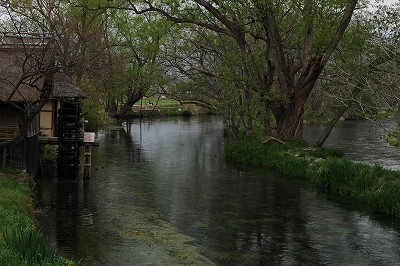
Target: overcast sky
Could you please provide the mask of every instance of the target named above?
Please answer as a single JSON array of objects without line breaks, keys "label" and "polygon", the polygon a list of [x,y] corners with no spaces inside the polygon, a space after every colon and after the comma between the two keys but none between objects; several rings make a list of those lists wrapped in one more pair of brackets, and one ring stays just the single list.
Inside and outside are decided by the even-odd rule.
[{"label": "overcast sky", "polygon": [[392,4],[398,1],[399,0],[384,0],[384,3],[387,4]]},{"label": "overcast sky", "polygon": [[372,10],[376,9],[373,7],[377,4],[376,3],[375,1],[380,1],[379,4],[383,4],[382,3],[387,5],[391,5],[395,3],[399,3],[400,1],[400,0],[372,0],[370,2],[370,9]]}]

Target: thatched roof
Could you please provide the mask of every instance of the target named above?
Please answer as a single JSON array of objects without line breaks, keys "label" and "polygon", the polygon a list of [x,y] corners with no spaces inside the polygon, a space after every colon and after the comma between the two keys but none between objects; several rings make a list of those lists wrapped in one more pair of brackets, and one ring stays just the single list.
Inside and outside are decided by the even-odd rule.
[{"label": "thatched roof", "polygon": [[[11,101],[18,102],[30,102],[38,100],[40,96],[40,90],[43,86],[44,80],[42,68],[50,65],[51,52],[47,46],[49,40],[40,34],[27,34],[23,36],[14,34],[4,33],[0,33],[0,101],[5,101],[13,94]],[[58,73],[54,75],[54,89],[52,97],[57,98],[82,98],[84,96],[81,90],[72,84],[71,80],[63,73]],[[23,75],[26,78],[22,79]]]},{"label": "thatched roof", "polygon": [[73,85],[71,80],[68,76],[63,73],[58,73],[54,75],[54,86],[53,97],[56,98],[84,98],[85,96],[81,89],[78,87]]},{"label": "thatched roof", "polygon": [[39,68],[44,66],[49,61],[50,55],[47,45],[48,41],[40,36],[30,35],[24,35],[8,33],[0,33],[0,100],[5,101],[13,94],[12,101],[32,101],[37,100],[40,95],[38,88],[42,88],[44,80]]},{"label": "thatched roof", "polygon": [[22,50],[31,49],[36,49],[39,47],[43,48],[48,46],[51,36],[47,33],[38,33],[30,32],[32,33],[25,32],[27,33],[19,32],[21,33],[5,32],[0,32],[0,49],[4,50],[5,49],[10,49],[14,50],[18,49]]},{"label": "thatched roof", "polygon": [[20,66],[20,60],[11,57],[15,55],[6,54],[2,51],[0,51],[0,63],[1,61],[0,70],[0,100],[5,101],[8,99],[11,94],[13,94],[12,101],[32,101],[37,100],[40,95],[39,90],[36,88],[40,88],[43,86],[44,78],[40,77],[40,75],[34,75],[32,72],[32,75],[22,80],[22,70]]}]

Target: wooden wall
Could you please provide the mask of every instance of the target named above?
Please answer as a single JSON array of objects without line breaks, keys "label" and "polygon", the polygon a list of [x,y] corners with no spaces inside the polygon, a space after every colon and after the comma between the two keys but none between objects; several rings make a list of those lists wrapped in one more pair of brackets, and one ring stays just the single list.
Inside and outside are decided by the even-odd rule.
[{"label": "wooden wall", "polygon": [[[11,147],[5,148],[0,150],[0,167],[5,168],[11,167],[9,168],[25,169],[28,173],[32,174],[36,172],[39,166],[40,151],[39,150],[38,138],[40,131],[40,113],[33,120],[26,137],[24,141]],[[19,133],[19,124],[21,121],[19,114],[13,109],[7,105],[0,103],[0,141],[5,140],[9,140],[18,135]]]}]

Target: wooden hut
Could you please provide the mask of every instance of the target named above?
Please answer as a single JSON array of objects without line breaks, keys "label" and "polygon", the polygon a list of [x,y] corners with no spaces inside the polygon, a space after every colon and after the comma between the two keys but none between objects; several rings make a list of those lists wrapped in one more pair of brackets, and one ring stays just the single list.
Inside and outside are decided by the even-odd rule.
[{"label": "wooden hut", "polygon": [[58,125],[60,124],[58,120],[61,106],[63,102],[68,102],[80,104],[80,100],[85,97],[84,93],[82,91],[78,86],[74,86],[70,78],[65,74],[61,72],[54,75],[53,90],[52,95],[50,99],[43,107],[40,113],[40,125],[41,135],[51,137],[57,137],[59,129]]},{"label": "wooden hut", "polygon": [[[62,150],[74,148],[74,154],[75,172],[79,159],[78,146],[80,110],[80,99],[84,97],[82,91],[73,84],[63,72],[49,75],[45,79],[46,72],[52,66],[52,53],[48,36],[44,34],[26,33],[27,34],[0,33],[0,59],[2,63],[0,67],[0,142],[12,140],[20,134],[21,125],[25,120],[24,110],[32,106],[41,106],[43,102],[41,91],[42,86],[50,85],[51,91],[50,99],[35,116],[22,140],[16,144],[0,149],[0,167],[4,168],[9,167],[23,169],[30,173],[35,173],[39,166],[40,159],[39,136],[44,135],[51,137],[63,136],[57,143]],[[68,128],[71,122],[74,126],[74,130]],[[68,156],[66,156],[65,165],[69,165]],[[69,117],[71,109],[73,112],[74,118]],[[71,140],[75,143],[70,145]],[[48,77],[53,77],[50,81]]]},{"label": "wooden hut", "polygon": [[59,178],[64,178],[71,179],[75,178],[78,172],[79,160],[80,153],[79,148],[83,141],[84,133],[84,123],[81,117],[81,99],[85,97],[80,88],[74,86],[69,78],[63,73],[58,73],[54,75],[52,98],[42,109],[40,116],[40,125],[42,134],[50,138],[44,138],[43,143],[46,143],[46,139],[54,139],[59,147],[58,160],[58,166]]},{"label": "wooden hut", "polygon": [[[39,165],[39,149],[38,138],[40,131],[39,114],[34,119],[23,141],[10,147],[3,148],[0,152],[0,160],[2,168],[11,167],[9,168],[25,169],[27,172],[32,173],[38,169]],[[19,128],[22,118],[21,114],[0,100],[0,142],[10,140],[16,137],[19,133]],[[20,104],[17,100],[14,104]]]},{"label": "wooden hut", "polygon": [[[43,73],[43,67],[50,63],[49,48],[49,37],[45,34],[24,34],[0,33],[0,58],[1,62],[0,71],[0,142],[11,140],[18,136],[25,116],[24,109],[31,108],[38,104],[41,96],[40,90],[45,84],[45,79]],[[35,172],[39,165],[39,151],[38,138],[40,131],[40,116],[38,113],[33,119],[22,141],[10,147],[4,148],[0,151],[0,161],[2,168],[9,167],[24,169],[30,173]]]}]

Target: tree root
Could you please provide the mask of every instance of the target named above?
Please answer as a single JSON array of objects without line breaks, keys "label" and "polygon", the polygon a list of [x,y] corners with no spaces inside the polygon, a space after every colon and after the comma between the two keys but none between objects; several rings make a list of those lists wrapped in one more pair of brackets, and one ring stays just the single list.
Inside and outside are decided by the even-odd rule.
[{"label": "tree root", "polygon": [[262,144],[265,144],[269,142],[274,141],[284,145],[287,146],[287,144],[283,141],[277,138],[270,136],[268,136],[264,141],[263,139]]}]

